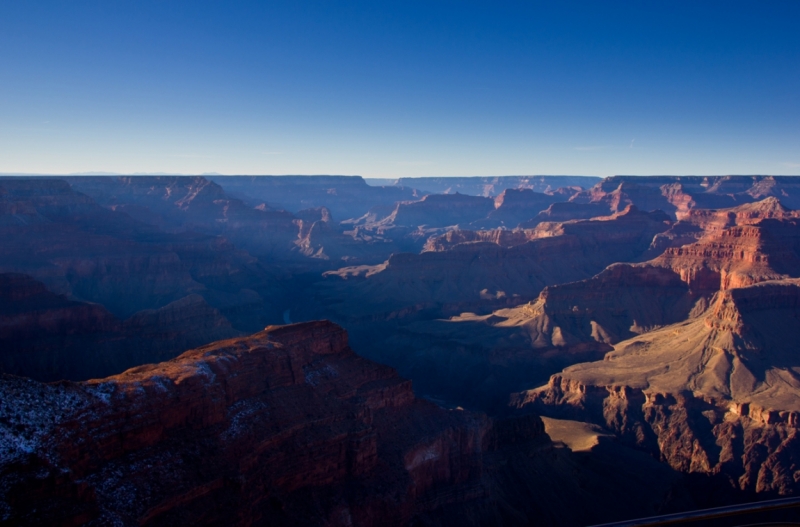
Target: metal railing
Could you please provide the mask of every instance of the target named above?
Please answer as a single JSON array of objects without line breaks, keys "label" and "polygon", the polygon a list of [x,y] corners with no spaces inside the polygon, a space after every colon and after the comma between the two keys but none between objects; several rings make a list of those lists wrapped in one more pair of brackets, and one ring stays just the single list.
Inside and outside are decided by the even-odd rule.
[{"label": "metal railing", "polygon": [[[690,524],[701,525],[705,522],[726,518],[731,518],[734,522],[730,525],[749,526],[770,525],[775,527],[779,526],[800,525],[800,497],[789,498],[772,500],[700,510],[644,518],[619,522],[601,524],[593,527],[651,527]],[[743,523],[735,523],[736,517],[746,517],[793,508],[797,508],[797,514],[791,521],[779,520],[766,520],[762,523],[758,520],[748,519]]]}]

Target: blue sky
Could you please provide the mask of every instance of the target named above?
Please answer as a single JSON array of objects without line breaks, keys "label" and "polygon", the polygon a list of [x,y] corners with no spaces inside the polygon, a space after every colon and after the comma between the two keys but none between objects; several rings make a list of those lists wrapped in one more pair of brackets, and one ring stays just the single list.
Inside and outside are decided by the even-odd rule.
[{"label": "blue sky", "polygon": [[326,2],[28,1],[0,2],[0,172],[65,173],[89,171],[254,174],[359,174],[370,177],[529,174],[799,174],[800,162],[800,2],[680,2],[526,2],[410,1]]}]

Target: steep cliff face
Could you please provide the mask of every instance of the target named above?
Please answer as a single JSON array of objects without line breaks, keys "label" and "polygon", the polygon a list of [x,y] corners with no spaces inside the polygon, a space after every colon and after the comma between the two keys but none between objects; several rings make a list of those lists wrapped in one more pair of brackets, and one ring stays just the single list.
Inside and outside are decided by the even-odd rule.
[{"label": "steep cliff face", "polygon": [[622,213],[596,220],[540,225],[529,242],[506,247],[493,243],[467,243],[454,245],[450,251],[394,254],[382,269],[353,284],[332,280],[347,275],[346,270],[327,274],[332,279],[329,288],[323,292],[331,305],[340,294],[342,304],[336,308],[343,320],[371,319],[378,320],[405,316],[400,312],[410,309],[409,313],[432,308],[451,314],[477,309],[488,310],[492,308],[518,304],[535,297],[545,285],[574,281],[592,276],[611,263],[634,259],[649,246],[654,234],[668,229],[669,223],[663,213],[643,213],[632,207]]},{"label": "steep cliff face", "polygon": [[[515,307],[496,310],[488,315],[463,314],[445,319],[413,322],[396,330],[384,352],[392,358],[386,360],[417,381],[417,386],[438,397],[459,399],[486,408],[499,403],[505,394],[504,388],[521,388],[542,382],[563,367],[579,362],[598,359],[614,345],[641,334],[697,317],[705,311],[712,296],[718,290],[789,276],[800,276],[800,267],[796,266],[796,241],[794,212],[783,208],[772,198],[759,202],[721,211],[690,211],[694,224],[710,233],[699,242],[670,250],[659,258],[642,264],[614,264],[592,277],[576,282],[548,285],[534,301]],[[513,231],[455,231],[428,241],[436,248],[469,244],[476,234],[496,243],[513,243],[524,236],[536,239],[560,231],[566,226],[543,224],[536,229]]]},{"label": "steep cliff face", "polygon": [[[672,489],[679,480],[675,472],[621,446],[596,441],[574,452],[561,443],[551,443],[541,418],[527,413],[493,419],[459,410],[447,410],[414,398],[410,382],[398,377],[393,370],[359,357],[349,349],[345,331],[327,321],[268,328],[250,337],[227,340],[189,351],[169,362],[138,367],[117,376],[80,383],[45,384],[7,375],[0,376],[0,521],[16,525],[410,525],[520,525],[542,520],[554,525],[572,526],[650,514],[677,500]],[[636,498],[635,502],[608,506],[619,493]],[[614,467],[631,459],[636,463],[622,471]]]},{"label": "steep cliff face", "polygon": [[200,294],[244,331],[262,327],[267,320],[280,320],[268,300],[281,294],[277,273],[221,237],[193,232],[167,233],[154,226],[137,221],[125,213],[104,208],[85,195],[74,191],[65,181],[40,178],[0,178],[0,234],[4,242],[0,247],[0,272],[25,273],[44,283],[49,290],[82,301],[100,303],[119,318],[126,318],[143,309],[156,309],[194,293]]},{"label": "steep cliff face", "polygon": [[595,203],[556,202],[530,219],[520,222],[519,227],[523,229],[531,229],[544,222],[562,222],[574,220],[590,219],[596,217],[609,215],[609,208],[603,204]]},{"label": "steep cliff face", "polygon": [[300,305],[300,317],[329,317],[346,326],[358,348],[369,358],[397,367],[402,375],[412,377],[423,394],[487,410],[503,402],[511,390],[527,388],[569,364],[598,358],[611,348],[607,342],[593,340],[566,347],[558,339],[545,345],[522,320],[530,317],[491,311],[532,301],[546,286],[590,277],[615,261],[635,258],[650,245],[653,235],[670,227],[664,213],[643,213],[632,208],[623,213],[595,220],[543,225],[525,243],[514,244],[512,231],[483,231],[498,234],[492,241],[457,243],[466,234],[463,230],[437,239],[456,243],[444,251],[393,255],[385,265],[351,267],[327,274],[328,282],[319,286],[317,300],[322,310],[304,315]]},{"label": "steep cliff face", "polygon": [[[479,455],[490,427],[487,420],[459,412],[447,412],[414,398],[410,384],[388,368],[360,358],[349,349],[344,331],[328,322],[269,328],[250,337],[226,341],[188,352],[169,362],[136,368],[114,377],[86,382],[47,385],[4,375],[0,383],[5,403],[0,411],[0,474],[1,512],[5,521],[72,525],[89,520],[96,524],[153,525],[213,523],[240,524],[296,524],[321,523],[337,525],[405,524],[417,514],[455,500],[481,498]],[[435,490],[443,484],[451,490],[445,496]]]},{"label": "steep cliff face", "polygon": [[650,176],[646,177],[628,176],[613,176],[605,179],[593,187],[575,196],[572,200],[579,203],[598,203],[606,205],[612,210],[620,210],[631,203],[644,210],[661,209],[681,220],[691,209],[721,209],[761,200],[768,197],[775,197],[791,208],[800,208],[800,177],[752,176]]},{"label": "steep cliff face", "polygon": [[294,243],[297,251],[302,254],[311,258],[330,262],[331,266],[346,264],[352,265],[357,263],[366,264],[373,264],[385,261],[392,253],[400,251],[403,246],[402,240],[399,244],[392,236],[384,236],[368,229],[366,234],[358,227],[353,228],[348,224],[336,224],[329,215],[324,214],[318,218],[305,218],[297,221],[300,227],[300,233]]},{"label": "steep cliff face", "polygon": [[549,376],[572,364],[599,359],[617,343],[643,333],[685,320],[706,308],[705,297],[695,293],[670,270],[656,267],[615,264],[588,280],[545,287],[536,300],[519,306],[497,310],[487,315],[464,313],[449,318],[411,322],[396,329],[382,348],[381,359],[398,368],[403,374],[413,378],[418,389],[435,397],[493,411],[507,402],[508,393],[544,383]]},{"label": "steep cliff face", "polygon": [[536,238],[537,234],[535,231],[518,229],[512,230],[501,229],[481,230],[462,230],[452,230],[437,236],[432,236],[426,241],[423,251],[428,251],[439,252],[450,250],[460,244],[464,244],[484,242],[492,243],[504,247],[510,247],[523,244]]},{"label": "steep cliff face", "polygon": [[46,381],[65,379],[77,380],[109,375],[139,364],[172,358],[186,349],[240,334],[219,311],[213,308],[199,295],[190,295],[158,309],[141,311],[124,321],[117,318],[100,305],[70,300],[65,296],[52,293],[41,283],[26,275],[6,273],[0,275],[0,371]]},{"label": "steep cliff face", "polygon": [[669,248],[674,248],[693,243],[701,239],[721,236],[724,230],[732,227],[758,224],[762,219],[789,220],[800,217],[800,211],[788,209],[775,197],[768,197],[762,200],[726,209],[690,209],[683,214],[680,221],[673,224],[670,229],[655,236],[650,249],[644,256],[646,260],[659,256]]},{"label": "steep cliff face", "polygon": [[113,210],[124,212],[138,220],[169,232],[194,231],[215,235],[223,235],[241,248],[261,256],[268,255],[273,258],[291,258],[292,243],[297,234],[297,228],[291,213],[266,207],[256,208],[226,194],[221,186],[200,176],[137,176],[133,177],[78,177],[68,178],[69,183],[77,190],[92,197],[100,204]]},{"label": "steep cliff face", "polygon": [[544,289],[535,302],[502,312],[508,316],[518,316],[530,330],[531,338],[540,345],[569,347],[594,341],[609,344],[613,344],[651,330],[687,319],[698,308],[697,301],[702,297],[691,291],[686,283],[681,281],[677,275],[669,270],[646,265],[634,266],[616,263],[594,277],[583,281],[551,286]]},{"label": "steep cliff face", "polygon": [[451,195],[443,194],[434,194],[423,197],[420,201],[398,203],[393,213],[380,222],[384,224],[390,224],[396,226],[413,227],[424,226],[429,228],[444,227],[467,223],[484,218],[494,210],[494,201],[489,198],[464,195],[456,193]]},{"label": "steep cliff face", "polygon": [[603,361],[572,366],[551,378],[547,386],[518,395],[515,405],[534,407],[545,413],[571,416],[602,424],[632,443],[656,453],[676,470],[714,475],[727,481],[730,487],[757,493],[796,494],[800,489],[800,459],[797,454],[797,430],[800,407],[800,380],[795,344],[800,336],[800,281],[795,279],[771,282],[719,292],[706,314],[620,343]]},{"label": "steep cliff face", "polygon": [[495,209],[489,213],[486,219],[475,221],[470,227],[475,228],[492,228],[497,227],[516,228],[520,223],[530,220],[546,209],[552,204],[558,202],[567,202],[571,196],[579,192],[579,188],[569,189],[565,188],[556,193],[545,193],[535,192],[530,189],[507,189],[495,198]]},{"label": "steep cliff face", "polygon": [[339,221],[364,216],[373,206],[388,206],[393,207],[396,202],[419,199],[427,193],[405,186],[370,186],[359,176],[212,176],[207,178],[218,184],[230,195],[237,197],[254,206],[260,203],[294,212],[310,208],[327,207]]},{"label": "steep cliff face", "polygon": [[776,279],[789,276],[800,276],[800,222],[796,219],[783,220],[777,219],[763,219],[752,224],[730,227],[704,237],[695,243],[666,249],[662,255],[651,261],[652,265],[670,268],[696,291],[711,291],[746,286],[760,281]]},{"label": "steep cliff face", "polygon": [[534,340],[566,346],[595,341],[615,344],[638,334],[690,318],[704,310],[711,295],[716,291],[788,276],[800,276],[795,212],[786,210],[772,197],[761,202],[721,211],[691,210],[688,218],[671,227],[668,233],[680,224],[692,224],[706,234],[696,243],[667,249],[661,256],[641,264],[614,264],[594,277],[578,282],[548,286],[536,301],[513,310],[506,310],[501,314],[526,321],[525,325],[538,328]]}]

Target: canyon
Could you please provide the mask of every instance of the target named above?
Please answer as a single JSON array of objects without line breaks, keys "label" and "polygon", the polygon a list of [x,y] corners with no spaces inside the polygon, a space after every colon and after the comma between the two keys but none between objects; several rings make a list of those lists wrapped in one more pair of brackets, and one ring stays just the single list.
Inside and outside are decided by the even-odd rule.
[{"label": "canyon", "polygon": [[[60,525],[160,525],[193,524],[344,525],[467,524],[548,520],[555,524],[568,525],[619,515],[619,511],[601,504],[616,491],[637,492],[626,478],[608,478],[608,467],[588,464],[550,441],[541,418],[527,413],[494,419],[460,410],[446,410],[414,396],[410,382],[397,376],[393,370],[357,356],[347,345],[347,333],[327,321],[268,328],[247,337],[225,340],[187,352],[170,361],[138,367],[112,377],[88,381],[47,384],[8,375],[0,377],[0,394],[16,403],[0,408],[0,512],[7,523]],[[655,480],[640,506],[642,513],[660,505],[679,476],[651,460],[632,472],[639,479]],[[577,478],[529,483],[528,491],[520,494],[515,476],[500,459],[520,458],[530,470],[555,476],[570,467]],[[569,514],[555,514],[545,500],[563,493],[582,494],[589,508]],[[637,454],[609,446],[608,459]],[[532,502],[526,494],[533,490],[539,495]]]},{"label": "canyon", "polygon": [[582,525],[800,494],[800,447],[796,441],[800,410],[800,333],[800,176],[733,176],[414,178],[371,182],[356,176],[45,176],[0,178],[0,522],[24,525],[172,525],[177,524],[296,525],[521,525],[525,524]]}]

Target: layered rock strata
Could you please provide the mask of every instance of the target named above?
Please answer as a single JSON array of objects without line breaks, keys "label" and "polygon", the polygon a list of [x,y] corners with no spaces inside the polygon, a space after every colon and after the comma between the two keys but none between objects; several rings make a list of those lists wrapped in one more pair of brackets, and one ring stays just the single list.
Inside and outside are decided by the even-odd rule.
[{"label": "layered rock strata", "polygon": [[[167,233],[156,226],[137,221],[126,213],[102,207],[89,197],[73,190],[66,181],[46,178],[0,178],[0,235],[4,242],[0,247],[0,271],[27,274],[42,282],[54,293],[67,295],[74,300],[101,304],[119,318],[126,318],[143,309],[157,309],[192,294],[199,294],[243,330],[254,330],[273,320],[279,320],[270,303],[281,295],[280,274],[220,236],[193,232]],[[159,202],[162,194],[170,194],[170,187],[152,189],[158,195],[147,198]],[[121,185],[109,179],[109,186]],[[175,207],[171,202],[164,207]]]},{"label": "layered rock strata", "polygon": [[[380,270],[365,267],[358,271],[347,269],[326,273],[331,283],[323,292],[331,305],[339,294],[343,301],[336,309],[343,320],[363,319],[382,320],[400,317],[426,309],[436,309],[443,313],[452,314],[479,309],[485,313],[495,307],[520,304],[534,297],[547,285],[573,281],[590,277],[611,263],[635,259],[649,246],[654,235],[669,228],[669,222],[663,212],[643,213],[630,206],[622,213],[592,221],[581,221],[540,225],[526,243],[504,246],[489,242],[456,244],[443,251],[393,255]],[[347,278],[348,282],[333,282],[337,278]]]},{"label": "layered rock strata", "polygon": [[800,282],[797,278],[720,291],[704,315],[619,343],[602,361],[575,365],[552,377],[546,386],[514,397],[516,406],[535,408],[550,415],[567,415],[606,426],[631,443],[655,453],[674,468],[684,472],[710,474],[727,481],[731,488],[757,493],[794,494],[800,491],[800,462],[797,430],[800,413],[800,368],[795,347],[800,338]]},{"label": "layered rock strata", "polygon": [[398,202],[419,199],[429,192],[421,192],[407,186],[370,186],[359,176],[335,176],[322,175],[318,176],[211,176],[207,178],[218,184],[230,194],[244,200],[254,206],[260,203],[294,212],[309,208],[326,207],[340,220],[360,217],[369,211],[374,206],[393,206]]},{"label": "layered rock strata", "polygon": [[[229,525],[322,523],[336,525],[406,524],[416,515],[454,500],[468,501],[482,496],[479,457],[489,429],[488,420],[459,412],[446,412],[413,397],[410,382],[399,378],[391,369],[360,358],[349,349],[344,331],[328,322],[269,328],[250,337],[225,341],[191,351],[169,362],[139,367],[113,377],[81,383],[44,384],[5,375],[0,381],[4,404],[0,410],[0,514],[5,521],[24,524],[74,525],[83,523],[132,525],[225,524]],[[444,484],[450,489],[444,494],[436,490]]]},{"label": "layered rock strata", "polygon": [[[541,521],[554,525],[574,526],[652,514],[669,507],[692,505],[673,491],[680,480],[676,473],[639,453],[593,435],[580,445],[531,414],[509,415],[492,420],[459,409],[447,410],[414,398],[410,382],[398,377],[393,370],[356,356],[348,346],[345,331],[327,321],[268,328],[249,337],[223,341],[188,352],[169,362],[138,367],[117,376],[80,383],[45,384],[3,374],[0,380],[0,521],[15,525],[325,525],[340,526],[399,525],[518,525]],[[632,502],[616,503],[612,498],[621,494],[635,498]]]},{"label": "layered rock strata", "polygon": [[75,177],[66,179],[73,188],[91,197],[102,206],[125,213],[138,220],[169,232],[193,231],[214,235],[222,235],[239,247],[257,255],[280,259],[291,258],[292,243],[297,234],[294,216],[288,212],[267,207],[256,208],[228,195],[219,185],[201,176],[134,176],[130,177]]},{"label": "layered rock strata", "polygon": [[573,197],[572,200],[579,203],[594,203],[603,204],[613,211],[622,209],[632,203],[644,210],[660,209],[681,220],[691,209],[721,209],[761,200],[768,197],[775,197],[791,208],[800,208],[800,177],[790,176],[615,176],[604,179],[593,187]]},{"label": "layered rock strata", "polygon": [[495,198],[495,210],[491,211],[485,219],[474,222],[470,228],[489,228],[498,227],[515,228],[521,223],[533,218],[556,202],[566,202],[573,195],[582,190],[578,188],[569,189],[565,188],[556,193],[545,193],[535,192],[530,189],[507,189]]}]

